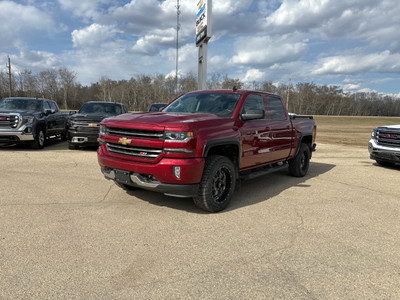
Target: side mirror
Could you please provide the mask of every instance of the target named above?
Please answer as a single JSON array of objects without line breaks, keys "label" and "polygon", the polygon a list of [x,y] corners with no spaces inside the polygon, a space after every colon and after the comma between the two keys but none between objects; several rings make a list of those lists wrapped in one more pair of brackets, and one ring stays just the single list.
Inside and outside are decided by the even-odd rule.
[{"label": "side mirror", "polygon": [[44,113],[46,114],[44,115],[54,114],[55,112],[55,110],[53,109],[45,109]]},{"label": "side mirror", "polygon": [[71,110],[69,113],[69,115],[72,115],[77,113],[76,110]]},{"label": "side mirror", "polygon": [[259,119],[263,119],[265,115],[265,112],[262,110],[250,110],[243,113],[241,115],[241,119],[244,121]]}]

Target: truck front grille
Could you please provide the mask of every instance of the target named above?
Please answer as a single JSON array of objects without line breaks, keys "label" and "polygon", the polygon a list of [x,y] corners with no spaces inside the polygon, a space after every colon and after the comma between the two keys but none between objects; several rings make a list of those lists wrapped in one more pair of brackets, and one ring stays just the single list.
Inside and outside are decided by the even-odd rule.
[{"label": "truck front grille", "polygon": [[112,135],[124,136],[129,137],[139,138],[152,139],[163,139],[164,133],[163,131],[142,130],[136,129],[119,128],[111,127],[107,127],[107,132]]},{"label": "truck front grille", "polygon": [[0,114],[0,128],[17,128],[21,120],[18,114]]},{"label": "truck front grille", "polygon": [[379,145],[391,147],[400,147],[400,131],[387,128],[388,129],[381,129],[377,130],[377,140]]},{"label": "truck front grille", "polygon": [[79,131],[86,132],[98,132],[100,127],[100,123],[97,121],[74,121],[71,128]]},{"label": "truck front grille", "polygon": [[132,157],[138,157],[143,158],[154,159],[158,158],[161,153],[162,153],[162,149],[158,149],[142,147],[135,147],[122,145],[108,142],[106,145],[109,152]]}]

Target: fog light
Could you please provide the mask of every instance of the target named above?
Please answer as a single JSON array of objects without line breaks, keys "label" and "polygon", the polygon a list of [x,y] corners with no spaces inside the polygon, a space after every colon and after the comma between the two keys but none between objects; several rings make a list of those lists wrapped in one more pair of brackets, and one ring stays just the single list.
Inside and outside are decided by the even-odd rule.
[{"label": "fog light", "polygon": [[25,132],[28,133],[32,133],[32,127],[27,127],[26,129],[25,127]]},{"label": "fog light", "polygon": [[173,169],[174,176],[178,179],[182,178],[181,177],[181,167],[179,166],[174,166]]}]

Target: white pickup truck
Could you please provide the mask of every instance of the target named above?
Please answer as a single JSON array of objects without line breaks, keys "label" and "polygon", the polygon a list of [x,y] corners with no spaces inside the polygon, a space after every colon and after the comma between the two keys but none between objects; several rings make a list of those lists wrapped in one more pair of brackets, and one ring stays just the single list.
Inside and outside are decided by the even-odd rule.
[{"label": "white pickup truck", "polygon": [[368,148],[370,154],[370,158],[375,160],[378,164],[386,166],[391,166],[400,163],[400,125],[393,125],[389,126],[383,126],[375,128],[372,132],[371,137]]}]

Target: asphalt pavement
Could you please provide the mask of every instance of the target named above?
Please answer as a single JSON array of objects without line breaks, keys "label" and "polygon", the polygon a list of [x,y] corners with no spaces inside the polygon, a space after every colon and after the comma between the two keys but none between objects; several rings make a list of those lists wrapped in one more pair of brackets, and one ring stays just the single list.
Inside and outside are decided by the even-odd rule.
[{"label": "asphalt pavement", "polygon": [[400,167],[384,168],[369,159],[368,149],[319,143],[306,178],[290,177],[285,170],[241,183],[241,189],[234,195],[231,205],[222,213],[210,214],[197,209],[190,199],[174,198],[143,190],[128,193],[102,177],[98,164],[95,149],[68,150],[66,142],[53,142],[42,150],[32,150],[28,147],[0,148],[0,299],[400,299]]}]

